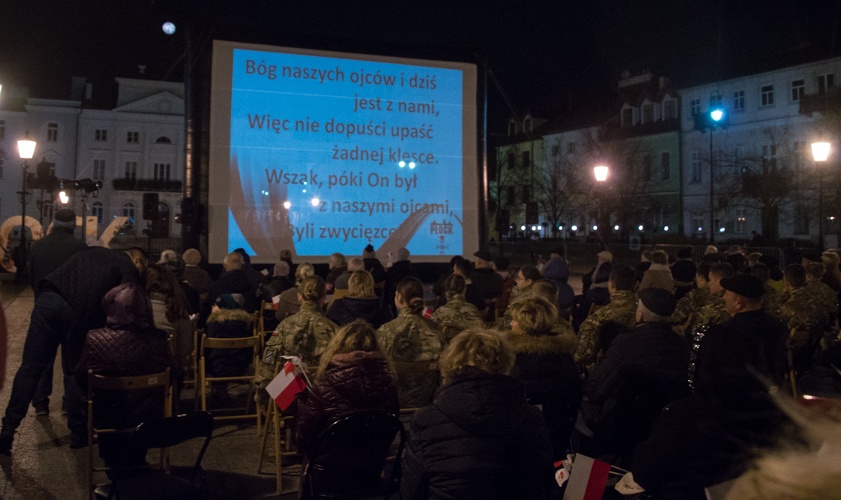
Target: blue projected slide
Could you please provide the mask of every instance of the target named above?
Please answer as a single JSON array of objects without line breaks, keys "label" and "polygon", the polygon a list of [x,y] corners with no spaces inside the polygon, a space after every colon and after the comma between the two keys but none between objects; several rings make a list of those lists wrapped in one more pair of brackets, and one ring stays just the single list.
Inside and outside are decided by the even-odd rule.
[{"label": "blue projected slide", "polygon": [[281,249],[289,249],[297,256],[326,256],[335,251],[356,256],[371,242],[382,257],[404,246],[415,256],[449,256],[463,253],[474,246],[476,209],[475,67],[471,65],[329,53],[296,51],[216,41],[214,48],[214,85],[212,104],[211,214],[226,224],[211,223],[211,255],[219,256],[237,247],[250,248],[260,261],[273,262]]}]

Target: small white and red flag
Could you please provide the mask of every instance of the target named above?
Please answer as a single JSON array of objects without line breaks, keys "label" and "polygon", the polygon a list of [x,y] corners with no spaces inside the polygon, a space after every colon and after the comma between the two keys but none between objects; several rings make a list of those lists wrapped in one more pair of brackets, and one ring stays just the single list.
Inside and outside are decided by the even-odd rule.
[{"label": "small white and red flag", "polygon": [[285,411],[292,403],[295,399],[296,395],[306,390],[308,386],[305,369],[306,368],[300,358],[292,356],[283,356],[287,361],[274,379],[267,385],[266,390],[282,411]]},{"label": "small white and red flag", "polygon": [[273,295],[272,300],[273,307],[276,311],[278,309],[281,295],[279,294],[274,296]]},{"label": "small white and red flag", "polygon": [[564,496],[564,500],[598,500],[602,498],[607,482],[611,467],[608,463],[597,460],[580,454],[576,454]]}]

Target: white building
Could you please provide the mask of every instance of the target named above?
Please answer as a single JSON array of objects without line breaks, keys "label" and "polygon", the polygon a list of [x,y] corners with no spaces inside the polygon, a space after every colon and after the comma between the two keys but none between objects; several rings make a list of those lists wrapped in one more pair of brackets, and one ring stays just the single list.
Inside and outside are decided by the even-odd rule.
[{"label": "white building", "polygon": [[[34,158],[30,162],[30,173],[38,174],[39,162],[42,174],[47,171],[60,180],[90,179],[102,182],[102,189],[86,197],[67,183],[63,187],[72,196],[69,204],[77,213],[97,216],[100,231],[116,216],[126,215],[135,223],[127,230],[140,234],[147,224],[141,219],[144,193],[157,193],[159,197],[157,208],[159,215],[151,228],[158,237],[178,237],[181,229],[174,222],[181,198],[184,163],[184,113],[183,84],[177,83],[117,78],[117,100],[104,106],[94,104],[94,88],[83,79],[73,78],[72,100],[49,100],[29,97],[26,92],[5,87],[0,95],[0,223],[22,212],[17,193],[22,185],[22,163],[18,156],[16,141],[27,133],[37,144]],[[25,212],[47,226],[53,209],[60,205],[55,192],[29,187],[33,194]]]}]

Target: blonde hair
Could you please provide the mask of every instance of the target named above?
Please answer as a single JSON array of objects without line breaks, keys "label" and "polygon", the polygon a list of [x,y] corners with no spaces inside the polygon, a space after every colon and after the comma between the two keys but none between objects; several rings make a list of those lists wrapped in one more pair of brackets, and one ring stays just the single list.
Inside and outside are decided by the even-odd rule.
[{"label": "blonde hair", "polygon": [[372,275],[366,270],[352,272],[348,280],[348,297],[357,298],[367,298],[376,297],[374,290],[374,281]]},{"label": "blonde hair", "polygon": [[223,266],[226,271],[241,269],[243,266],[244,262],[243,258],[241,254],[237,252],[232,252],[223,257]]},{"label": "blonde hair", "polygon": [[298,292],[303,300],[315,302],[325,297],[325,282],[320,276],[308,276],[301,281]]},{"label": "blonde hair", "polygon": [[[335,334],[326,347],[324,352],[321,357],[317,371],[316,376],[319,380],[324,375],[333,357],[337,354],[342,354],[357,351],[376,352],[383,354],[383,358],[388,360],[387,356],[385,356],[377,340],[376,333],[372,326],[363,319],[357,319],[352,322],[340,328]],[[389,363],[389,371],[393,374],[394,372]]]},{"label": "blonde hair", "polygon": [[558,311],[554,304],[542,297],[534,295],[523,300],[513,302],[509,307],[512,321],[517,321],[524,333],[535,336],[549,334],[558,320]]},{"label": "blonde hair", "polygon": [[297,268],[295,274],[296,285],[300,286],[301,282],[306,278],[314,275],[314,269],[312,265],[308,263],[301,263]]},{"label": "blonde hair", "polygon": [[461,372],[470,367],[481,372],[492,374],[507,375],[514,365],[515,357],[510,347],[500,332],[475,328],[470,328],[455,336],[439,357],[439,367],[443,383],[449,383]]}]

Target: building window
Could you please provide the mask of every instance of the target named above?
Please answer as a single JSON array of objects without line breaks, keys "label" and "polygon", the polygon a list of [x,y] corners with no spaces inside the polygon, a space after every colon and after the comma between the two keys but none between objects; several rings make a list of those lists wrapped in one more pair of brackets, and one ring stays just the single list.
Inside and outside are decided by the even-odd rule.
[{"label": "building window", "polygon": [[530,118],[525,118],[523,122],[523,126],[524,132],[531,132],[532,130],[532,119]]},{"label": "building window", "polygon": [[105,174],[105,167],[106,163],[104,159],[93,159],[93,180],[104,180]]},{"label": "building window", "polygon": [[767,144],[762,146],[762,164],[763,172],[772,172],[776,171],[777,167],[777,153],[775,144]]},{"label": "building window", "polygon": [[96,129],[95,132],[95,141],[99,142],[103,142],[107,141],[107,130],[105,129]]},{"label": "building window", "polygon": [[58,124],[54,122],[50,122],[47,126],[47,142],[58,142]]},{"label": "building window", "polygon": [[522,158],[523,168],[529,168],[531,167],[530,156],[530,152],[528,151],[523,151],[522,154]]},{"label": "building window", "polygon": [[642,123],[654,123],[654,107],[652,103],[648,103],[643,105],[642,110]]},{"label": "building window", "polygon": [[690,101],[690,116],[693,117],[697,116],[700,112],[700,99],[693,99],[691,100]]},{"label": "building window", "polygon": [[91,207],[91,214],[97,218],[97,224],[100,225],[103,223],[104,207],[103,203],[99,201],[94,201]]},{"label": "building window", "polygon": [[136,208],[135,204],[130,201],[124,203],[122,207],[122,215],[129,218],[128,222],[132,224],[135,222]]},{"label": "building window", "polygon": [[628,127],[633,126],[633,108],[626,108],[622,110],[621,123],[621,127]]},{"label": "building window", "polygon": [[159,144],[171,144],[172,142],[169,138],[165,136],[160,136],[162,137],[158,137],[155,142]]},{"label": "building window", "polygon": [[735,233],[746,233],[747,213],[747,208],[737,208],[736,211],[734,230]]},{"label": "building window", "polygon": [[696,151],[691,153],[690,158],[690,183],[700,183],[701,181],[702,161],[700,152]]},{"label": "building window", "polygon": [[170,181],[170,172],[171,168],[170,164],[156,163],[154,165],[154,179],[158,181]]},{"label": "building window", "polygon": [[831,88],[834,87],[834,74],[831,73],[827,74],[817,76],[817,81],[818,93],[822,94],[826,92]]},{"label": "building window", "polygon": [[127,134],[127,143],[134,144],[140,143],[139,142],[139,132],[135,131],[128,131]]},{"label": "building window", "polygon": [[4,139],[5,135],[5,122],[4,120],[0,120],[0,140]]},{"label": "building window", "polygon": [[669,99],[663,102],[663,119],[668,120],[677,119],[677,107],[676,100],[672,99]]},{"label": "building window", "polygon": [[800,79],[791,82],[791,102],[797,102],[801,100],[805,94],[805,80]]},{"label": "building window", "polygon": [[652,180],[652,158],[650,153],[643,153],[641,159],[643,180],[648,181]]},{"label": "building window", "polygon": [[665,181],[670,180],[670,152],[666,151],[661,153],[661,178]]},{"label": "building window", "polygon": [[516,166],[516,157],[515,152],[511,151],[508,151],[507,156],[508,169],[514,169]]},{"label": "building window", "polygon": [[127,161],[125,165],[125,179],[130,180],[136,180],[137,176],[138,162],[136,161]]},{"label": "building window", "polygon": [[733,111],[744,111],[745,107],[745,90],[734,91],[733,98]]},{"label": "building window", "polygon": [[570,142],[568,143],[567,144],[567,154],[575,154],[576,150],[576,143],[574,142]]},{"label": "building window", "polygon": [[710,109],[712,109],[720,107],[722,102],[722,95],[716,92],[710,95]]},{"label": "building window", "polygon": [[765,85],[761,87],[760,94],[760,102],[762,107],[774,105],[774,85]]},{"label": "building window", "polygon": [[511,120],[508,125],[508,135],[510,136],[514,136],[518,134],[518,131],[517,122],[513,120]]}]

